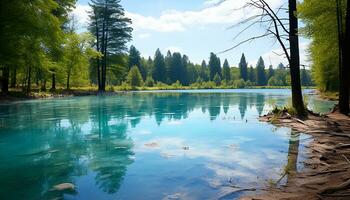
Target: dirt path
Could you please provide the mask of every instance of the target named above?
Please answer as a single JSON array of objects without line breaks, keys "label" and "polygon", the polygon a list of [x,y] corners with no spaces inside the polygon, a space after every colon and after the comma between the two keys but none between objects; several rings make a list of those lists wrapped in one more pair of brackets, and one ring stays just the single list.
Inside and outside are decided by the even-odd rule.
[{"label": "dirt path", "polygon": [[279,118],[275,118],[271,115],[261,117],[261,121],[272,122],[278,126],[285,126],[290,127],[297,132],[306,133],[312,135],[314,139],[307,148],[308,159],[304,163],[305,167],[303,171],[299,172],[290,172],[287,176],[287,184],[279,188],[271,188],[265,193],[261,195],[240,198],[243,200],[295,200],[299,199],[308,200],[318,199],[325,200],[335,199],[340,200],[350,200],[350,118],[346,116],[342,115],[337,112],[333,112],[325,116],[319,116],[314,114],[310,114],[307,120],[300,120],[292,117],[286,114]]}]

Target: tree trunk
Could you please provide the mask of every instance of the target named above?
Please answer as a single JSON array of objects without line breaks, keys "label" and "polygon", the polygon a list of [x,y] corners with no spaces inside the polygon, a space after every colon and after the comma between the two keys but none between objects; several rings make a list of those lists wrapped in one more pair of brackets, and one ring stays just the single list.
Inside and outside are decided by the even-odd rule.
[{"label": "tree trunk", "polygon": [[56,89],[56,78],[55,73],[52,73],[52,84],[51,91],[55,91]]},{"label": "tree trunk", "polygon": [[304,107],[302,92],[300,80],[300,61],[299,48],[298,25],[298,20],[296,14],[297,9],[296,4],[296,0],[289,0],[289,30],[290,52],[290,73],[291,77],[292,97],[292,104],[298,115],[303,116],[301,115],[305,115],[305,105]]},{"label": "tree trunk", "polygon": [[29,66],[28,73],[27,87],[27,91],[26,91],[28,95],[30,93],[31,89],[31,66]]},{"label": "tree trunk", "polygon": [[70,75],[68,75],[67,78],[66,89],[69,90],[70,88]]},{"label": "tree trunk", "polygon": [[337,11],[336,9],[337,17],[338,32],[339,50],[339,109],[340,113],[347,115],[349,112],[349,83],[348,78],[349,72],[348,68],[349,62],[348,54],[349,50],[349,45],[345,45],[349,40],[349,36],[348,38],[349,32],[348,28],[349,26],[349,0],[348,1],[347,11],[346,18],[346,31],[344,36],[343,29],[343,23],[341,5],[340,6],[341,1],[337,0],[336,1],[337,5]]},{"label": "tree trunk", "polygon": [[[95,32],[96,39],[96,51],[100,52],[100,42],[99,31],[97,18],[97,14],[95,10],[94,9],[94,14],[96,18],[95,21],[95,25],[96,31],[95,29],[96,33]],[[99,58],[96,60],[97,64],[97,79],[98,89],[100,92],[101,88],[101,71],[100,60]]]},{"label": "tree trunk", "polygon": [[9,68],[6,64],[5,66],[3,66],[2,72],[2,76],[1,91],[4,93],[8,93],[9,77]]},{"label": "tree trunk", "polygon": [[11,88],[15,88],[16,87],[16,83],[17,79],[16,81],[17,75],[17,71],[15,67],[12,71],[11,80],[10,88],[11,86]]},{"label": "tree trunk", "polygon": [[46,82],[47,82],[46,78],[42,81],[41,86],[41,91],[44,91],[45,93],[46,89]]}]

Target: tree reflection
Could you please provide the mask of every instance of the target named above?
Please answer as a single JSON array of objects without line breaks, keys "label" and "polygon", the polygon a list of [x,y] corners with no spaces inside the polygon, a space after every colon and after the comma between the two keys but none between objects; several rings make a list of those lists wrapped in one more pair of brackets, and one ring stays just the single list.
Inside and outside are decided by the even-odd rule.
[{"label": "tree reflection", "polygon": [[296,174],[298,165],[299,143],[300,145],[300,134],[298,133],[292,132],[290,138],[289,142],[288,155],[288,161],[286,169],[287,177],[287,183],[285,184],[289,184],[291,178]]},{"label": "tree reflection", "polygon": [[[14,195],[19,195],[25,199],[41,199],[53,196],[50,190],[54,185],[67,182],[74,183],[78,177],[93,174],[97,186],[107,193],[116,193],[120,187],[128,167],[133,161],[133,140],[127,135],[128,128],[138,126],[142,121],[144,117],[152,117],[159,126],[166,120],[179,120],[188,118],[192,111],[198,110],[208,114],[210,120],[216,120],[223,110],[225,115],[229,115],[231,111],[240,113],[242,119],[245,118],[248,105],[255,102],[257,111],[260,115],[264,107],[265,96],[237,93],[131,93],[108,97],[101,96],[97,97],[70,98],[58,100],[31,101],[20,103],[15,103],[0,105],[0,118],[1,122],[0,134],[6,148],[0,148],[0,156],[3,160],[0,164],[0,185],[1,189],[0,196],[6,199],[15,199]],[[290,151],[289,160],[292,170],[296,169],[297,153],[299,142],[292,140],[290,144]]]}]

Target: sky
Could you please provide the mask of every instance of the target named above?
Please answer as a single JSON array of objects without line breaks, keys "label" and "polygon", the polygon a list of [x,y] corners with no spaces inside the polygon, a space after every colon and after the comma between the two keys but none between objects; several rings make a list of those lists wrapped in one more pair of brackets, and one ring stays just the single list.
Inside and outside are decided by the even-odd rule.
[{"label": "sky", "polygon": [[[191,62],[200,64],[204,58],[207,62],[211,51],[218,54],[222,61],[227,58],[231,66],[238,66],[242,53],[244,53],[249,65],[255,66],[259,57],[262,56],[267,67],[271,64],[275,67],[281,62],[287,65],[287,60],[282,56],[275,55],[282,52],[278,43],[272,38],[266,38],[247,43],[239,47],[225,53],[218,53],[226,50],[244,40],[254,36],[261,35],[265,29],[262,27],[257,26],[245,32],[235,39],[233,38],[246,26],[237,26],[242,20],[259,12],[253,9],[239,9],[244,5],[246,0],[228,0],[221,4],[217,4],[218,0],[121,0],[121,3],[125,10],[128,17],[132,19],[133,35],[133,40],[127,45],[134,45],[141,53],[143,57],[153,56],[158,47],[165,56],[168,50],[188,55]],[[80,31],[84,31],[88,20],[89,0],[79,0],[73,13],[79,19]],[[300,38],[301,62],[302,65],[308,65],[306,50],[309,43],[307,39]],[[277,8],[285,3],[286,0],[267,0],[273,8]]]}]

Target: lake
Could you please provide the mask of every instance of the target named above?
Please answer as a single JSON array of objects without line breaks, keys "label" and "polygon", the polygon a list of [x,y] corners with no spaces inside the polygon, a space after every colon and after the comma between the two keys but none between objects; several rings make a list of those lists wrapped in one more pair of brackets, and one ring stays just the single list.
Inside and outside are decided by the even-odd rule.
[{"label": "lake", "polygon": [[[0,199],[97,199],[101,200],[118,199],[142,200],[147,199],[235,199],[242,195],[261,192],[257,189],[278,183],[287,166],[289,170],[299,170],[303,168],[302,162],[305,158],[304,147],[312,138],[308,135],[292,133],[289,128],[279,128],[258,121],[258,116],[265,114],[276,105],[286,105],[290,100],[290,90],[278,89],[248,89],[246,90],[201,90],[179,91],[152,91],[127,93],[114,96],[104,96],[74,97],[58,99],[22,101],[0,104]],[[311,94],[311,90],[305,90],[308,107],[316,112],[327,112],[335,103],[322,100]],[[76,191],[56,191],[51,188],[60,183],[73,183],[76,187]],[[284,176],[278,184],[288,184],[288,176]]]}]

